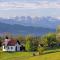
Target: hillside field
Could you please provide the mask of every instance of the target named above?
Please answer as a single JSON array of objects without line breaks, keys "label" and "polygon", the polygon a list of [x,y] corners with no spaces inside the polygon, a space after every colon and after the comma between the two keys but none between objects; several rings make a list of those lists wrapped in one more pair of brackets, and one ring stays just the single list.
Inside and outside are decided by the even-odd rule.
[{"label": "hillside field", "polygon": [[0,60],[25,60],[32,56],[32,53],[30,52],[0,52]]},{"label": "hillside field", "polygon": [[56,53],[47,54],[43,55],[30,58],[27,60],[60,60],[60,52],[56,52]]},{"label": "hillside field", "polygon": [[[33,56],[33,52],[2,52],[1,50],[0,55],[0,60],[60,60],[60,49],[56,50],[48,50],[44,52],[46,54]],[[35,51],[35,53],[36,53],[36,52]]]}]

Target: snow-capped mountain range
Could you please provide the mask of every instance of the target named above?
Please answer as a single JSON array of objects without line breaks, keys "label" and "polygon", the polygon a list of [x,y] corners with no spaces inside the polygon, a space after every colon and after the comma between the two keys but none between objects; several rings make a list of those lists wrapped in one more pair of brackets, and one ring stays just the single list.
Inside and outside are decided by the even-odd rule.
[{"label": "snow-capped mountain range", "polygon": [[58,19],[53,17],[47,16],[49,17],[36,17],[26,16],[28,17],[23,16],[19,17],[18,16],[11,18],[7,19],[6,17],[6,19],[2,18],[0,18],[0,22],[8,24],[15,24],[27,26],[31,26],[38,27],[51,28],[56,28],[59,24],[60,26],[60,19]]}]

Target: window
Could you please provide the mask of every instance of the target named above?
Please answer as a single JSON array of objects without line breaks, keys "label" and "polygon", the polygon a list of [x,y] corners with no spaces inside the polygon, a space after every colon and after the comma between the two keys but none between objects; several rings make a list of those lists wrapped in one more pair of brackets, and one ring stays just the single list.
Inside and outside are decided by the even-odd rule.
[{"label": "window", "polygon": [[13,47],[10,48],[13,49]]},{"label": "window", "polygon": [[8,48],[9,50],[9,47]]}]

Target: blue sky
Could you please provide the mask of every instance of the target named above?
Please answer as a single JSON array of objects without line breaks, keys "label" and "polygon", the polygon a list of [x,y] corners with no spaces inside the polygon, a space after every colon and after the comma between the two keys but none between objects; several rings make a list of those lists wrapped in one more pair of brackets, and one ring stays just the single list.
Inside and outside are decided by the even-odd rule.
[{"label": "blue sky", "polygon": [[22,16],[51,16],[60,18],[60,0],[0,0],[0,17],[9,17]]}]

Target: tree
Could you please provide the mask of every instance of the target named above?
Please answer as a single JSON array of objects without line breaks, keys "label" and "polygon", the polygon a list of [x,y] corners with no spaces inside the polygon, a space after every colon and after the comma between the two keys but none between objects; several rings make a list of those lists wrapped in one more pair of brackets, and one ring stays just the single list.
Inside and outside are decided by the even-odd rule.
[{"label": "tree", "polygon": [[0,37],[0,48],[2,45],[2,39],[4,38]]},{"label": "tree", "polygon": [[19,35],[17,36],[17,40],[21,41],[19,42],[24,42],[25,44],[25,36]]},{"label": "tree", "polygon": [[38,49],[39,55],[43,54],[44,50],[45,50],[43,46],[42,48],[40,44],[39,43]]},{"label": "tree", "polygon": [[42,35],[44,36],[39,37],[39,43],[41,46],[42,47],[46,48],[48,45],[47,35]]},{"label": "tree", "polygon": [[2,41],[0,39],[0,48],[2,45]]},{"label": "tree", "polygon": [[31,42],[32,38],[31,35],[27,35],[26,38],[26,42],[25,47],[26,51],[31,51],[31,47],[32,47]]},{"label": "tree", "polygon": [[47,35],[48,45],[49,47],[53,47],[56,46],[56,34],[52,33],[50,33]]},{"label": "tree", "polygon": [[57,46],[60,46],[60,24],[56,29],[56,34]]},{"label": "tree", "polygon": [[37,51],[38,49],[39,39],[38,38],[40,37],[35,36],[33,38],[32,36],[31,46],[32,44],[31,49],[33,51]]}]

